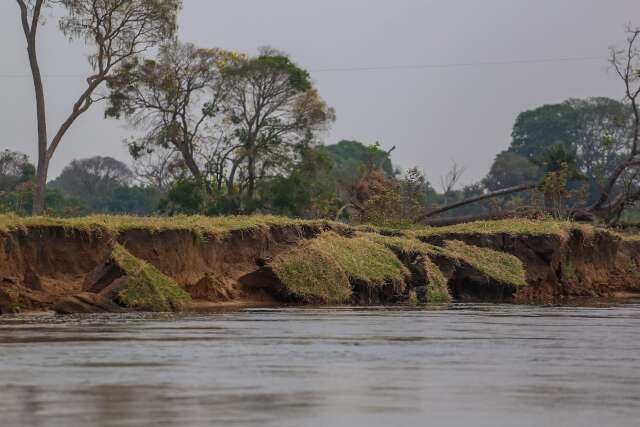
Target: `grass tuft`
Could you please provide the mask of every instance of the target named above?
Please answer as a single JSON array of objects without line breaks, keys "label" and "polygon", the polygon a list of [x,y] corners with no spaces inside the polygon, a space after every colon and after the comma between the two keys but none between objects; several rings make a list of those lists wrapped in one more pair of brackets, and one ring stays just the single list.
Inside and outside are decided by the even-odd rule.
[{"label": "grass tuft", "polygon": [[408,255],[418,255],[423,268],[427,275],[428,283],[424,283],[427,287],[427,301],[434,303],[450,302],[452,299],[448,287],[448,282],[437,265],[430,258],[436,254],[451,256],[441,248],[420,241],[414,238],[404,237],[391,237],[376,235],[371,235],[370,238],[375,241],[386,246],[396,253],[402,253]]},{"label": "grass tuft", "polygon": [[527,285],[526,280],[526,272],[522,262],[516,257],[509,254],[488,249],[468,245],[463,242],[454,240],[445,242],[444,250],[448,253],[467,263],[488,277],[500,283],[513,285],[519,287]]},{"label": "grass tuft", "polygon": [[386,247],[365,237],[346,238],[331,232],[327,232],[315,239],[293,250],[276,261],[273,266],[274,271],[291,294],[306,301],[329,303],[342,303],[348,301],[352,294],[351,281],[362,281],[373,287],[381,286],[388,281],[402,280],[408,273],[401,261]]},{"label": "grass tuft", "polygon": [[427,302],[432,303],[447,303],[453,300],[448,288],[448,282],[447,280],[439,268],[428,256],[424,256],[422,262],[423,262],[423,266],[428,276],[429,283],[427,287]]},{"label": "grass tuft", "polygon": [[122,245],[115,245],[112,255],[115,261],[121,266],[128,276],[128,284],[126,289],[120,293],[119,300],[127,307],[140,311],[164,312],[181,311],[188,309],[192,301],[190,295],[185,291],[173,280],[162,273],[150,264],[132,255]]}]

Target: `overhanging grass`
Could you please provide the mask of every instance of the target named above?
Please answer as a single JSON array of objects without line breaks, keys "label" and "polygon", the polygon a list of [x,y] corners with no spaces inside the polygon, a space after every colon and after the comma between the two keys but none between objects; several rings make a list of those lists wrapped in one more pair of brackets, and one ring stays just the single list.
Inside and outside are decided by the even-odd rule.
[{"label": "overhanging grass", "polygon": [[408,272],[394,253],[384,246],[365,237],[345,238],[334,233],[328,232],[281,257],[273,265],[274,271],[286,288],[288,292],[304,300],[328,303],[344,303],[352,296],[351,281],[360,281],[374,287],[383,285],[386,281],[401,280]]},{"label": "overhanging grass", "polygon": [[488,249],[468,245],[463,242],[454,240],[445,242],[444,250],[450,255],[453,255],[464,261],[488,277],[501,283],[514,285],[518,287],[527,285],[526,280],[526,273],[522,262],[517,258],[509,254]]},{"label": "overhanging grass", "polygon": [[438,254],[452,256],[442,249],[432,245],[424,243],[414,238],[406,237],[392,237],[372,234],[368,237],[377,242],[386,246],[393,251],[397,253],[402,253],[409,256],[418,255],[423,268],[427,276],[428,283],[424,283],[427,287],[427,301],[435,303],[448,302],[452,300],[448,287],[448,282],[437,265],[431,260],[431,256]]},{"label": "overhanging grass", "polygon": [[311,242],[322,251],[332,256],[345,270],[351,279],[362,280],[377,285],[382,285],[386,280],[402,278],[407,272],[406,268],[393,252],[384,246],[366,237],[345,238],[334,233],[326,233],[320,238]]},{"label": "overhanging grass", "polygon": [[437,265],[427,256],[424,256],[422,260],[424,268],[428,276],[429,283],[427,287],[427,302],[432,303],[440,303],[451,302],[452,298],[448,288],[448,282]]},{"label": "overhanging grass", "polygon": [[[468,245],[460,241],[446,241],[444,247],[424,243],[414,238],[404,237],[391,237],[372,235],[371,239],[383,244],[397,252],[422,255],[426,260],[436,256],[440,256],[457,261],[465,262],[488,277],[501,283],[510,284],[517,286],[526,286],[526,273],[522,262],[516,257],[506,253]],[[436,265],[425,265],[425,271],[433,270],[433,281],[446,280],[443,276],[441,280],[435,271],[440,272]],[[434,289],[438,288],[442,289],[442,282],[436,283]]]},{"label": "overhanging grass", "polygon": [[404,237],[396,236],[384,236],[376,234],[368,234],[367,237],[372,240],[387,247],[396,252],[408,254],[431,254],[438,250],[437,246],[425,243],[417,239],[408,236]]},{"label": "overhanging grass", "polygon": [[181,288],[177,283],[148,263],[134,256],[120,245],[115,245],[112,255],[115,261],[121,266],[128,276],[127,288],[119,294],[120,301],[127,307],[141,311],[165,312],[186,310],[192,302],[190,295]]}]

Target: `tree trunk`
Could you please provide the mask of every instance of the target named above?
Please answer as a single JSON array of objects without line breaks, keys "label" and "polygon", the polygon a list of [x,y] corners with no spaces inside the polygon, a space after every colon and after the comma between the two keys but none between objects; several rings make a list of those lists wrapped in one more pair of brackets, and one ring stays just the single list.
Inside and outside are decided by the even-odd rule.
[{"label": "tree trunk", "polygon": [[227,180],[227,192],[229,196],[233,195],[235,192],[235,177],[237,172],[240,165],[244,159],[244,155],[238,159],[233,161],[231,170],[230,171],[229,176]]},{"label": "tree trunk", "polygon": [[24,1],[20,0],[18,2],[21,14],[21,22],[27,44],[27,53],[33,81],[36,100],[36,104],[38,143],[38,163],[35,187],[33,194],[33,199],[32,214],[37,215],[44,213],[45,205],[46,185],[49,162],[47,151],[48,140],[47,131],[44,89],[37,54],[37,49],[36,38],[40,12],[45,0],[37,0],[33,8],[31,23],[29,21],[29,14],[27,6]]},{"label": "tree trunk", "polygon": [[248,160],[248,186],[247,193],[249,201],[253,201],[255,192],[255,181],[256,177],[255,164],[255,157],[253,153],[251,153]]},{"label": "tree trunk", "polygon": [[46,188],[49,164],[49,160],[46,155],[39,154],[36,174],[35,187],[33,191],[33,198],[32,213],[34,216],[44,214],[46,207],[45,203],[46,199]]}]

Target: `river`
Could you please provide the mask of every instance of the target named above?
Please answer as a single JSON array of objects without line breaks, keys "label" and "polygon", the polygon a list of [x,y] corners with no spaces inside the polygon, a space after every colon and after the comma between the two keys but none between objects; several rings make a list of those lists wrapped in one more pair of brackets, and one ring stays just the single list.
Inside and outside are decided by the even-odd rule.
[{"label": "river", "polygon": [[481,304],[460,304],[422,309],[399,308],[255,309],[188,315],[113,315],[82,317],[60,317],[44,314],[0,318],[0,424],[4,426],[206,426],[213,425],[268,426],[556,426],[640,426],[640,303],[547,307]]}]

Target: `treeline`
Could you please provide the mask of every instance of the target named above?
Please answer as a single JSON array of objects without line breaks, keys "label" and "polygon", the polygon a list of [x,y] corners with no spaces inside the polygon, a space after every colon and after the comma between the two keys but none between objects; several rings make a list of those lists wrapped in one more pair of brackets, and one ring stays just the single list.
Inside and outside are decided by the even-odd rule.
[{"label": "treeline", "polygon": [[[242,207],[243,194],[238,190],[235,200],[225,193],[210,192],[194,179],[185,165],[178,158],[172,162],[148,162],[149,158],[133,160],[133,168],[111,157],[94,157],[73,161],[65,167],[59,177],[48,183],[46,194],[49,215],[75,216],[93,213],[123,213],[137,215],[164,214],[199,214],[208,215],[249,213],[249,206]],[[399,172],[394,169],[389,155],[376,145],[367,146],[355,141],[343,141],[331,146],[301,147],[300,159],[288,161],[291,167],[269,177],[263,177],[257,181],[251,212],[260,212],[310,218],[334,218],[341,210],[347,219],[351,210],[349,197],[361,195],[366,178],[373,175],[383,182],[395,182]],[[6,150],[0,153],[0,211],[26,215],[30,213],[35,176],[35,167],[24,154]]]},{"label": "treeline", "polygon": [[[278,50],[266,47],[253,56],[218,48],[194,46],[175,37],[182,0],[16,0],[34,85],[38,157],[33,168],[20,153],[5,152],[0,196],[3,209],[32,214],[102,212],[215,214],[267,212],[306,217],[333,217],[380,224],[399,224],[424,220],[434,212],[450,215],[471,215],[518,210],[535,210],[557,216],[573,215],[576,206],[604,223],[614,224],[640,200],[640,28],[628,27],[625,47],[611,49],[610,65],[623,84],[623,102],[600,98],[567,101],[523,113],[517,118],[509,150],[499,154],[487,178],[475,184],[458,189],[464,169],[456,164],[439,181],[439,194],[417,168],[398,174],[391,165],[390,154],[379,147],[345,142],[324,148],[321,141],[335,119],[335,111],[322,99],[308,72]],[[91,70],[67,117],[57,124],[47,121],[47,99],[37,53],[37,33],[49,7],[57,8],[58,28],[70,40],[82,41]],[[139,136],[127,141],[133,160],[132,171],[112,159],[97,158],[74,161],[56,181],[49,183],[49,163],[78,119],[97,103],[106,103],[106,117],[126,120],[139,130]]]},{"label": "treeline", "polygon": [[[164,214],[196,214],[211,215],[259,212],[310,218],[340,218],[346,220],[396,226],[411,223],[423,213],[479,195],[532,182],[539,184],[530,191],[473,204],[445,214],[449,216],[490,214],[518,210],[531,210],[560,213],[564,209],[589,205],[597,200],[608,177],[620,162],[633,137],[633,113],[627,104],[607,98],[589,98],[542,106],[520,114],[515,121],[510,147],[497,155],[488,175],[477,183],[458,188],[465,169],[454,163],[450,172],[433,184],[416,168],[402,171],[392,165],[392,150],[386,152],[378,145],[366,146],[358,141],[342,141],[334,145],[310,144],[304,139],[290,145],[287,156],[271,157],[266,154],[256,157],[260,172],[254,176],[253,191],[249,193],[249,174],[245,163],[232,161],[233,157],[227,154],[230,168],[237,164],[237,176],[231,188],[227,170],[222,173],[206,163],[199,150],[193,150],[193,159],[198,172],[193,172],[181,152],[161,145],[150,135],[128,142],[132,152],[132,168],[113,158],[97,157],[72,161],[47,187],[47,202],[50,212],[59,215],[81,215],[89,213],[125,213],[137,215]],[[6,151],[0,155],[0,209],[27,214],[31,208],[31,196],[35,168],[24,155]],[[214,151],[207,158],[224,167]],[[216,148],[224,145],[221,140],[215,140]],[[207,143],[199,142],[198,148],[205,147]],[[634,207],[629,205],[628,212],[635,212]]]},{"label": "treeline", "polygon": [[[610,178],[626,161],[633,148],[637,130],[636,118],[632,105],[608,98],[595,97],[584,99],[571,99],[561,103],[546,105],[521,113],[517,118],[512,131],[512,140],[508,149],[498,154],[486,178],[474,185],[467,187],[455,196],[458,201],[478,195],[531,183],[537,184],[536,188],[530,191],[493,199],[459,209],[454,214],[477,214],[529,208],[561,215],[572,209],[590,207],[597,204],[610,182]],[[637,168],[628,168],[611,191],[619,195],[628,192],[637,186]],[[626,213],[635,215],[637,200],[635,196],[629,198],[623,206]],[[615,211],[610,214],[618,219],[623,211]]]}]

